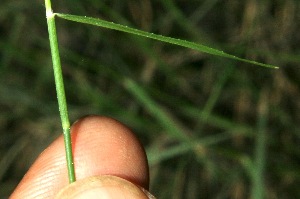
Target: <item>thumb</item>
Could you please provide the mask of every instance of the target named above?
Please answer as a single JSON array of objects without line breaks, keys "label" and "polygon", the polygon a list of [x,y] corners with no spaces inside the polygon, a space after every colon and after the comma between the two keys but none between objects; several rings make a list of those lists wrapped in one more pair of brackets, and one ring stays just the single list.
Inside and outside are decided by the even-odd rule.
[{"label": "thumb", "polygon": [[135,185],[132,183],[124,179],[114,176],[104,175],[102,176],[96,176],[83,179],[75,182],[69,185],[60,191],[56,197],[56,199],[83,199],[87,198],[92,199],[117,199],[121,198],[142,199],[154,199],[156,198],[144,189]]}]

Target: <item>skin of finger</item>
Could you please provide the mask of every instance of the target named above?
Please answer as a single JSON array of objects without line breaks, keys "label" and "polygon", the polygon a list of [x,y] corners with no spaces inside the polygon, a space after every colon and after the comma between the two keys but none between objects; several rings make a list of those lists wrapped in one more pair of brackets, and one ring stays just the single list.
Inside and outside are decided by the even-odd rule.
[{"label": "skin of finger", "polygon": [[106,176],[102,176],[92,177],[77,181],[71,184],[59,192],[55,199],[68,199],[91,198],[107,198],[112,199],[116,198],[117,199],[121,198],[142,199],[148,199],[144,192],[137,186],[130,182],[118,177],[114,176],[110,176],[104,175]]},{"label": "skin of finger", "polygon": [[[92,176],[105,175],[114,175],[130,181],[139,186],[148,188],[149,179],[147,159],[143,148],[135,136],[126,126],[115,120],[110,118],[97,116],[88,116],[78,121],[72,125],[71,132],[75,171],[77,180]],[[66,165],[63,136],[60,136],[41,154],[26,174],[11,196],[10,199],[21,198],[52,198],[57,194],[59,190],[68,185],[68,179]]]}]

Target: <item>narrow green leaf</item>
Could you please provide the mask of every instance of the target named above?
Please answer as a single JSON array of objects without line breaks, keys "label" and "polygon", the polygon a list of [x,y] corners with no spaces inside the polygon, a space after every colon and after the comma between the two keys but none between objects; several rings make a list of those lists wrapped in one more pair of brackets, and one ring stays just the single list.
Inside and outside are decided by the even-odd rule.
[{"label": "narrow green leaf", "polygon": [[149,113],[153,115],[167,131],[171,137],[177,138],[178,140],[188,142],[190,141],[189,138],[181,128],[170,118],[166,112],[162,110],[162,109],[137,83],[132,80],[128,78],[124,79],[124,85],[127,90],[147,109]]},{"label": "narrow green leaf", "polygon": [[268,113],[269,109],[268,104],[268,96],[267,91],[263,90],[261,94],[261,95],[258,107],[258,111],[257,132],[256,137],[255,156],[253,161],[254,165],[253,164],[254,171],[252,174],[252,183],[251,198],[260,199],[266,198],[265,195],[265,172],[266,168],[267,156],[268,135],[267,131],[268,119]]},{"label": "narrow green leaf", "polygon": [[55,13],[55,15],[61,18],[68,20],[102,27],[128,33],[153,39],[168,43],[196,50],[197,51],[219,56],[233,59],[249,63],[265,67],[277,69],[278,67],[273,65],[261,63],[254,61],[241,58],[235,56],[213,48],[204,45],[198,44],[184,40],[168,37],[151,33],[132,28],[122,25],[96,18],[89,17],[83,16],[70,15],[70,14]]}]

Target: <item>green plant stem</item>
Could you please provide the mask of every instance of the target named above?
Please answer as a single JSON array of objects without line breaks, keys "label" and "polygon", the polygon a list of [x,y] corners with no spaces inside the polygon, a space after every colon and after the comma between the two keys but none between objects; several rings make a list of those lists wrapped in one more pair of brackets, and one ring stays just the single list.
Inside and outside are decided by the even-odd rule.
[{"label": "green plant stem", "polygon": [[73,158],[71,138],[70,131],[70,124],[68,116],[67,106],[65,94],[64,87],[62,72],[60,59],[57,38],[55,20],[54,18],[55,16],[52,11],[51,4],[51,0],[45,0],[46,9],[46,13],[48,28],[51,53],[53,64],[54,75],[55,79],[55,83],[58,101],[59,110],[62,124],[64,139],[67,165],[69,180],[70,183],[75,182],[75,172]]},{"label": "green plant stem", "polygon": [[264,176],[266,164],[267,154],[267,140],[268,142],[267,135],[268,111],[268,98],[267,91],[263,89],[261,96],[261,98],[259,102],[258,111],[258,131],[256,137],[255,157],[254,164],[254,169],[252,175],[252,182],[251,199],[262,199],[266,197],[265,194]]}]

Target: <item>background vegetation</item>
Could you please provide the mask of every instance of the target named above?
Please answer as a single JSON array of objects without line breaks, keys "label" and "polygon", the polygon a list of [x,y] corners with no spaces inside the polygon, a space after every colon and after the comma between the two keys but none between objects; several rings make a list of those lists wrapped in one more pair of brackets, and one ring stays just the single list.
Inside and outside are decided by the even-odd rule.
[{"label": "background vegetation", "polygon": [[[131,127],[143,143],[147,150],[151,172],[151,190],[159,198],[263,198],[262,194],[267,198],[299,198],[300,168],[300,138],[300,99],[299,62],[300,28],[299,1],[291,0],[226,0],[123,0],[74,0],[54,1],[52,6],[55,12],[97,17],[156,33],[202,43],[241,57],[281,66],[280,70],[272,70],[226,59],[199,53],[191,50],[141,38],[118,32],[57,19],[57,26],[71,122],[87,114],[99,114],[114,117]],[[39,153],[61,133],[61,128],[57,105],[48,39],[44,1],[16,1],[2,0],[0,7],[0,163],[0,198],[6,198],[17,184]]]}]

